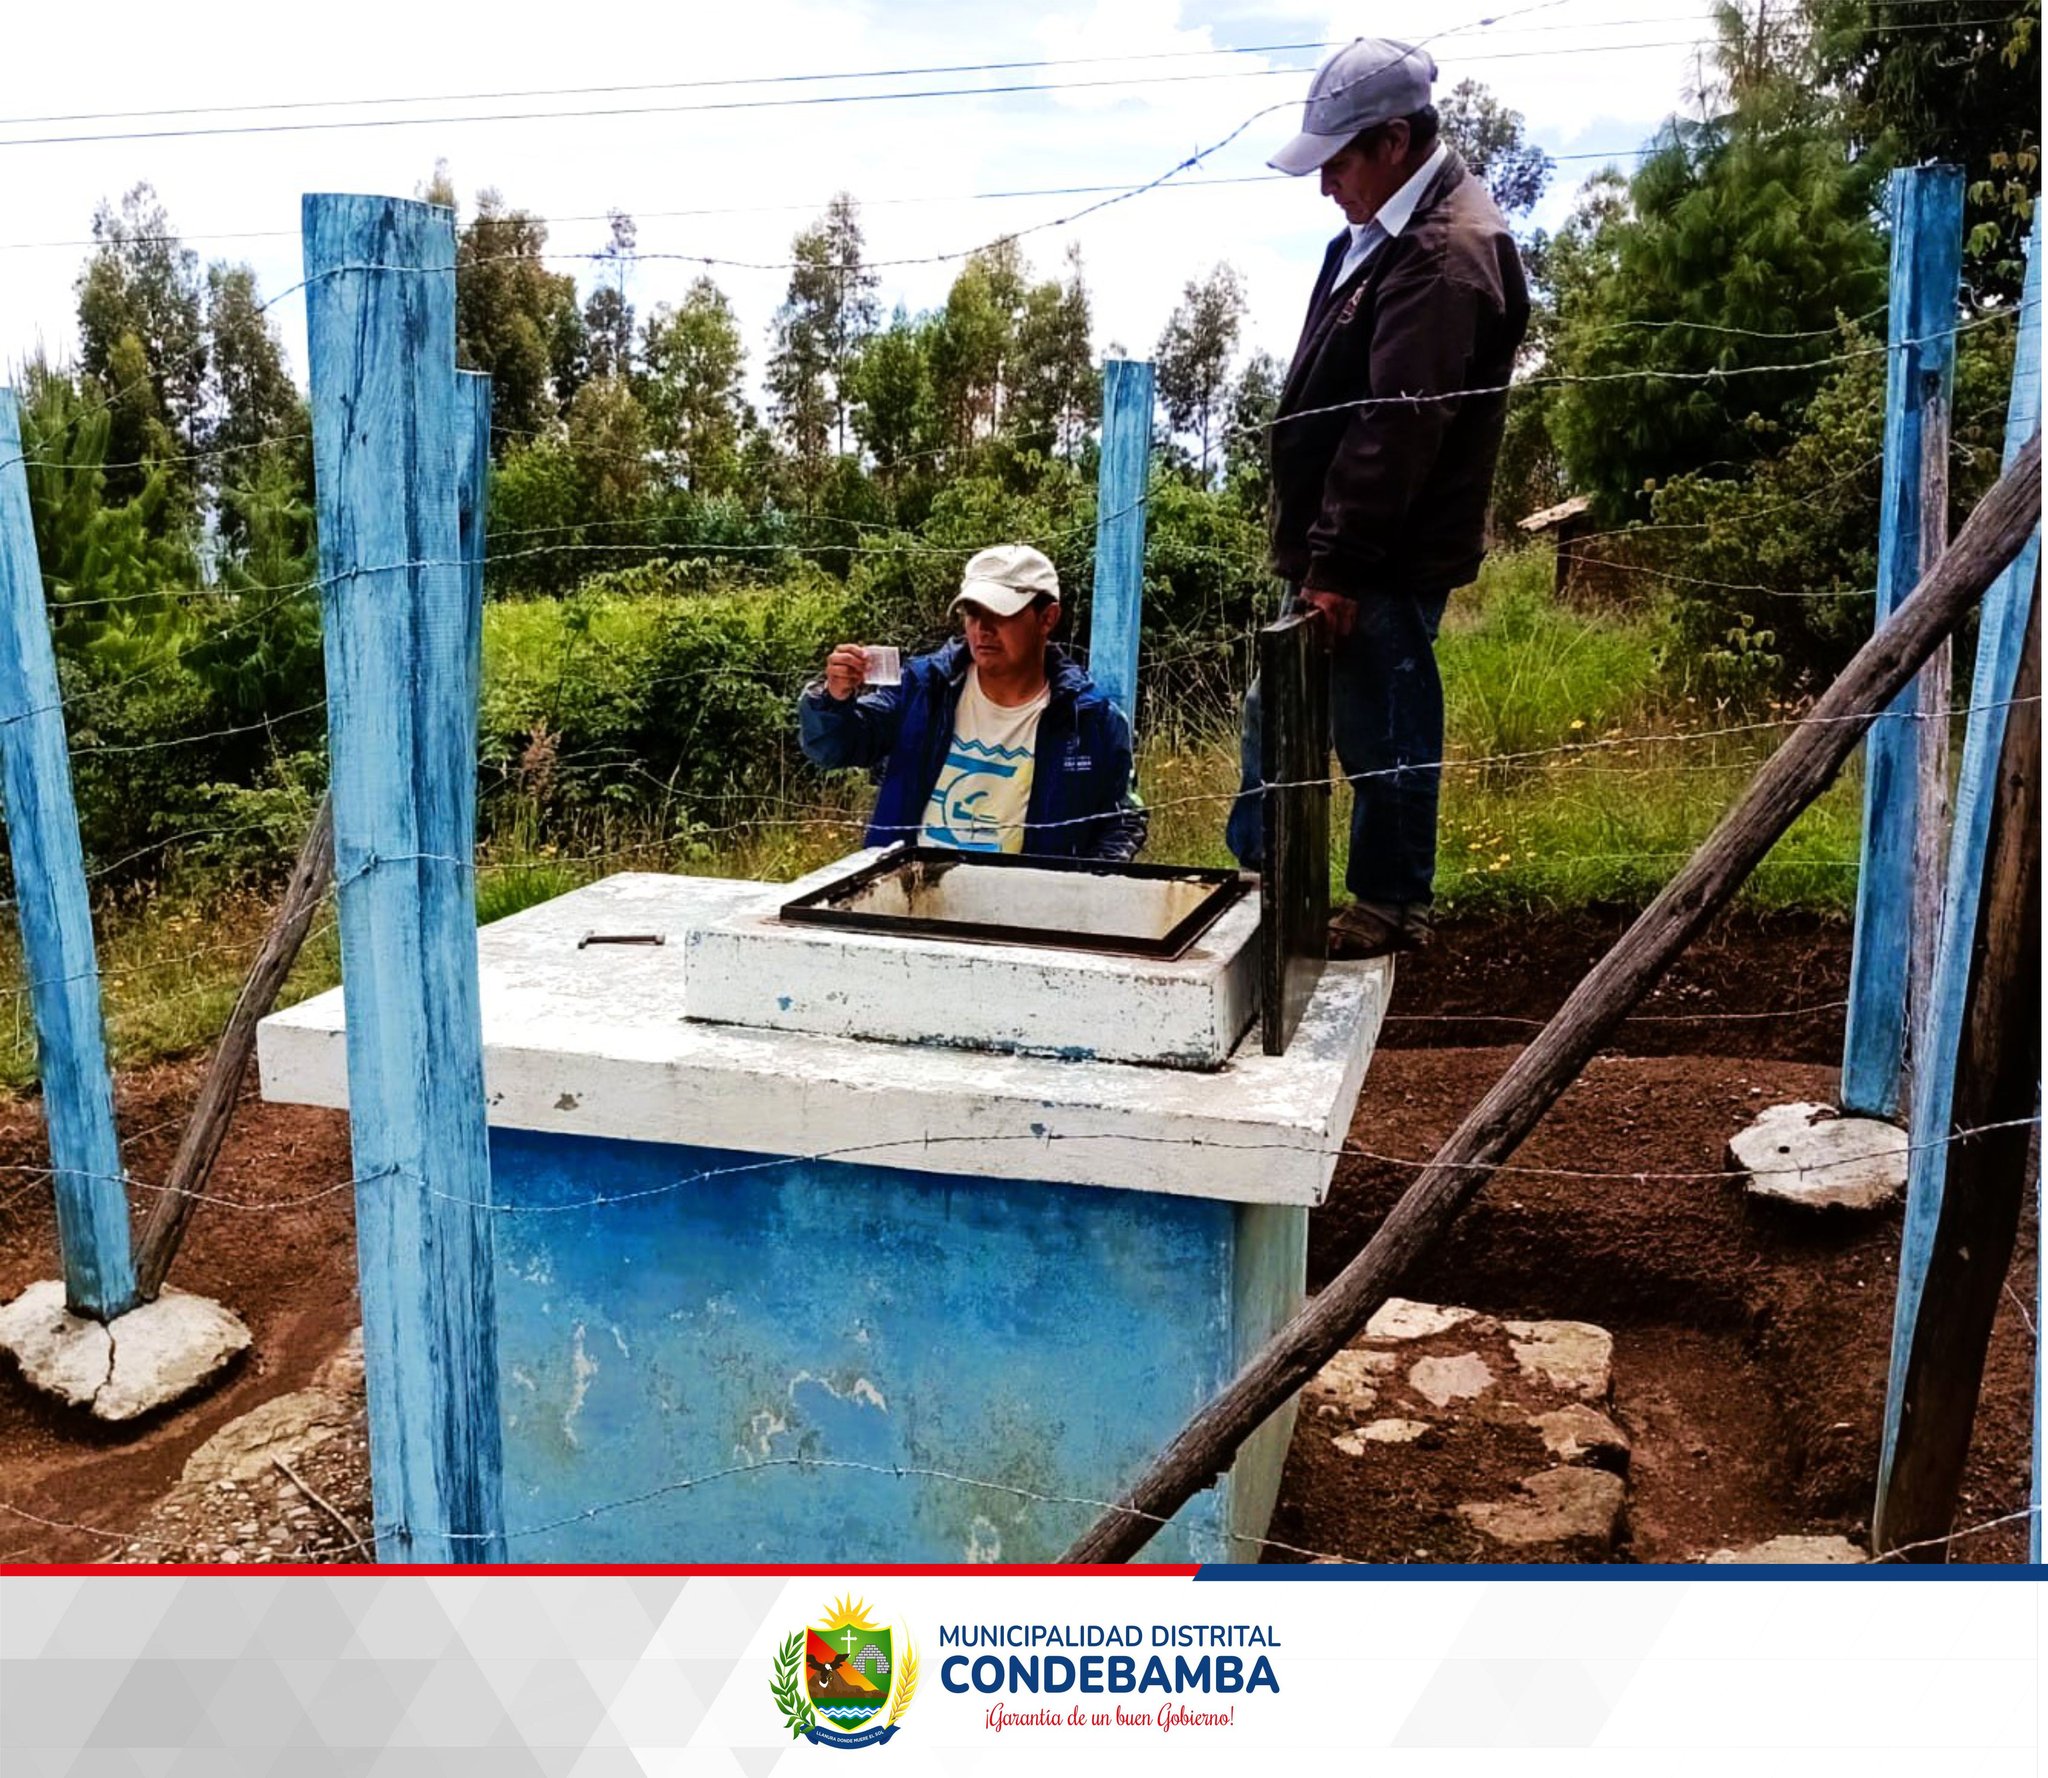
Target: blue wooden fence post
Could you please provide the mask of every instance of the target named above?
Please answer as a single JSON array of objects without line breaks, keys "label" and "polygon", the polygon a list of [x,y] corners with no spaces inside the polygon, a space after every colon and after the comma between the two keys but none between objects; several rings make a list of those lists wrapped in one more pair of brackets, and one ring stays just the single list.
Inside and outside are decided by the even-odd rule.
[{"label": "blue wooden fence post", "polygon": [[[467,713],[467,745],[474,753],[481,681],[482,613],[491,428],[492,382],[486,374],[458,370],[456,378],[458,443],[457,478],[459,549],[464,566],[465,592],[464,618],[469,678],[461,691],[461,709]],[[469,800],[465,821],[474,830],[474,772],[462,781]]]},{"label": "blue wooden fence post", "polygon": [[1150,362],[1108,359],[1103,370],[1103,406],[1097,492],[1097,534],[1088,667],[1095,684],[1125,713],[1135,731],[1149,461],[1153,410],[1154,368]]},{"label": "blue wooden fence post", "polygon": [[7,825],[26,974],[35,1025],[67,1302],[73,1313],[105,1320],[133,1305],[135,1290],[128,1208],[103,1034],[101,989],[69,763],[67,734],[34,537],[16,396],[0,386],[0,803]]},{"label": "blue wooden fence post", "polygon": [[[1887,192],[1892,226],[1888,370],[1877,594],[1879,624],[1910,593],[1927,562],[1945,543],[1945,513],[1924,511],[1923,492],[1943,490],[1961,259],[1962,170],[1945,164],[1894,172]],[[1900,1111],[1912,968],[1921,753],[1934,739],[1916,719],[1918,687],[1908,689],[1871,728],[1865,746],[1865,788],[1861,858],[1842,1078],[1841,1107],[1852,1114],[1892,1118]]]},{"label": "blue wooden fence post", "polygon": [[[1911,1130],[1913,1137],[1879,1475],[1876,1522],[1881,1533],[1898,1450],[1908,1375],[1946,1193],[1958,1053],[1961,1045],[1986,853],[2010,708],[2024,646],[2039,560],[2039,532],[1986,593],[1981,609],[1977,656],[1953,822],[1938,960],[1922,1025],[1924,1056],[1913,1070]],[[2005,436],[2004,463],[2010,465],[2040,425],[2040,219],[2037,207],[2017,325],[2019,330]]]},{"label": "blue wooden fence post", "polygon": [[[303,201],[309,353],[353,1146],[378,1554],[382,1560],[471,1563],[503,1559],[493,1257],[474,917],[475,677],[474,560],[481,550],[477,384],[454,372],[454,215],[423,202],[313,194]],[[466,549],[461,514],[473,515]]]}]

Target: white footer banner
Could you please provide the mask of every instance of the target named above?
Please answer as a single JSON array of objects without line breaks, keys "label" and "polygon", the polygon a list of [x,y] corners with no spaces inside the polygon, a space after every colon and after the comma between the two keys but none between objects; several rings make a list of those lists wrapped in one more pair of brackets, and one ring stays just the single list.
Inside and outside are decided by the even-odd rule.
[{"label": "white footer banner", "polygon": [[11,1778],[110,1773],[546,1775],[1053,1772],[1059,1778],[1153,1770],[1258,1777],[1260,1755],[1311,1756],[1314,1770],[1457,1775],[1830,1774],[2038,1778],[2044,1741],[2044,1596],[2039,1571],[1741,1571],[1605,1570],[1596,1578],[1517,1571],[1390,1578],[1315,1568],[1292,1579],[1173,1573],[574,1573],[12,1574],[0,1580],[0,1768]]}]

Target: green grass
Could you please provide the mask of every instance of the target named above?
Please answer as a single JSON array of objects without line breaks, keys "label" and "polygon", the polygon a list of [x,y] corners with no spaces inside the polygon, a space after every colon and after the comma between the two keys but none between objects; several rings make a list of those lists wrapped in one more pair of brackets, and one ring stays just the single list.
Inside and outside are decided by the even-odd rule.
[{"label": "green grass", "polygon": [[[1445,914],[1522,914],[1647,901],[1703,839],[1787,731],[1774,725],[1726,736],[1743,718],[1665,693],[1658,660],[1668,634],[1656,613],[1585,612],[1553,603],[1548,552],[1525,552],[1492,560],[1479,585],[1455,596],[1438,648],[1447,691],[1448,758],[1440,835],[1438,903]],[[727,822],[711,813],[665,828],[641,808],[584,812],[570,824],[514,799],[491,804],[478,881],[478,918],[492,921],[618,870],[644,870],[787,881],[856,847],[869,792],[857,776],[824,781],[802,770],[768,791],[777,819]],[[253,893],[131,893],[97,910],[110,1046],[123,1067],[191,1051],[216,1038],[268,920],[269,908]],[[492,605],[485,629],[486,695],[536,709],[576,660],[601,649],[615,675],[654,637],[660,601],[603,596]],[[1227,865],[1222,827],[1236,779],[1235,741],[1218,738],[1141,749],[1140,782],[1154,814],[1149,859]],[[1845,916],[1853,906],[1861,789],[1850,773],[1805,813],[1742,890],[1748,905]],[[34,1039],[11,920],[1,941],[0,1084],[19,1087],[35,1079]],[[317,923],[281,1003],[330,987],[339,976],[339,947],[330,904]],[[1338,788],[1332,886],[1341,893],[1348,829],[1348,794]]]},{"label": "green grass", "polygon": [[[1446,688],[1447,768],[1440,820],[1438,903],[1444,914],[1555,911],[1592,904],[1642,905],[1711,831],[1786,731],[1777,725],[1719,737],[1713,731],[1748,725],[1738,712],[1704,710],[1694,699],[1663,694],[1658,659],[1668,637],[1657,614],[1592,612],[1560,606],[1551,598],[1549,553],[1529,550],[1492,559],[1477,586],[1454,595],[1437,648]],[[1847,773],[1794,826],[1742,890],[1746,905],[1846,915],[1853,907],[1860,813],[1860,783]],[[1150,856],[1209,864],[1228,863],[1221,827],[1237,774],[1234,746],[1219,741],[1194,749],[1144,751],[1140,780],[1155,811]],[[1349,797],[1340,785],[1333,814],[1333,888],[1341,894],[1348,847]]]}]

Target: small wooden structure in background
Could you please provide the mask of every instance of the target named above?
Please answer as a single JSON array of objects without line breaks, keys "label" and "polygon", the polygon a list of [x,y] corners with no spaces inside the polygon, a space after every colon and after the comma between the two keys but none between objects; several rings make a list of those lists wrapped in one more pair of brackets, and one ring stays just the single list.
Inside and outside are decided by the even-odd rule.
[{"label": "small wooden structure in background", "polygon": [[1577,563],[1576,543],[1593,528],[1590,496],[1574,496],[1517,521],[1517,530],[1531,538],[1546,534],[1553,535],[1555,547],[1554,595],[1560,598],[1565,597]]}]

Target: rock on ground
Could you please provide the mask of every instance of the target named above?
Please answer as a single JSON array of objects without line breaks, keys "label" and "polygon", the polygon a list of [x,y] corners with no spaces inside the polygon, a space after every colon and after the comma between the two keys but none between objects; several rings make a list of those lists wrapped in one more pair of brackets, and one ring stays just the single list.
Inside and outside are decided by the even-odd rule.
[{"label": "rock on ground", "polygon": [[1339,1418],[1355,1413],[1367,1413],[1374,1407],[1382,1384],[1397,1366],[1392,1355],[1372,1351],[1344,1350],[1335,1355],[1306,1387],[1306,1394],[1324,1417]]},{"label": "rock on ground", "polygon": [[1517,1365],[1527,1374],[1540,1376],[1558,1388],[1591,1403],[1606,1400],[1611,1390],[1612,1336],[1594,1324],[1571,1321],[1509,1321],[1502,1324],[1514,1343],[1511,1348]]},{"label": "rock on ground", "polygon": [[[1455,1539],[1481,1559],[1593,1560],[1610,1558],[1624,1527],[1630,1440],[1598,1406],[1610,1394],[1613,1340],[1604,1328],[1573,1321],[1502,1321],[1473,1308],[1391,1299],[1373,1319],[1357,1345],[1335,1356],[1305,1391],[1316,1423],[1365,1489],[1440,1500],[1444,1519],[1463,1522]],[[1491,1498],[1513,1488],[1513,1498]]]},{"label": "rock on ground", "polygon": [[1835,1535],[1793,1535],[1780,1536],[1740,1549],[1723,1549],[1705,1558],[1706,1564],[1823,1565],[1867,1564],[1869,1557],[1846,1538]]},{"label": "rock on ground", "polygon": [[1408,1340],[1428,1338],[1473,1319],[1477,1311],[1460,1307],[1432,1305],[1396,1297],[1388,1299],[1366,1324],[1365,1336],[1374,1340]]},{"label": "rock on ground", "polygon": [[1467,1352],[1447,1357],[1428,1357],[1420,1360],[1411,1368],[1408,1379],[1410,1387],[1433,1406],[1441,1409],[1453,1401],[1478,1397],[1491,1388],[1495,1380],[1494,1374],[1476,1353]]},{"label": "rock on ground", "polygon": [[115,1561],[134,1563],[350,1563],[372,1561],[370,1492],[360,1331],[323,1366],[306,1388],[272,1399],[224,1426],[189,1457],[177,1485],[158,1502]]},{"label": "rock on ground", "polygon": [[143,1304],[104,1323],[69,1312],[62,1281],[48,1280],[33,1284],[0,1311],[0,1347],[13,1356],[27,1382],[71,1406],[86,1408],[98,1419],[121,1423],[170,1405],[205,1388],[250,1346],[250,1334],[238,1317],[210,1299],[167,1288],[156,1301]]},{"label": "rock on ground", "polygon": [[1626,1490],[1620,1478],[1603,1470],[1567,1467],[1526,1476],[1518,1485],[1519,1497],[1508,1501],[1460,1505],[1458,1513],[1495,1540],[1523,1549],[1542,1547],[1555,1551],[1557,1559],[1610,1554],[1621,1529]]},{"label": "rock on ground", "polygon": [[1626,1473],[1633,1450],[1627,1435],[1606,1415],[1580,1403],[1575,1403],[1534,1417],[1529,1423],[1539,1431],[1546,1449],[1561,1463],[1586,1465]]},{"label": "rock on ground", "polygon": [[1898,1127],[1877,1119],[1841,1116],[1832,1107],[1804,1101],[1771,1107],[1728,1143],[1731,1165],[1749,1175],[1747,1190],[1757,1197],[1810,1208],[1877,1209],[1895,1200],[1905,1189],[1908,1169],[1908,1136]]}]

